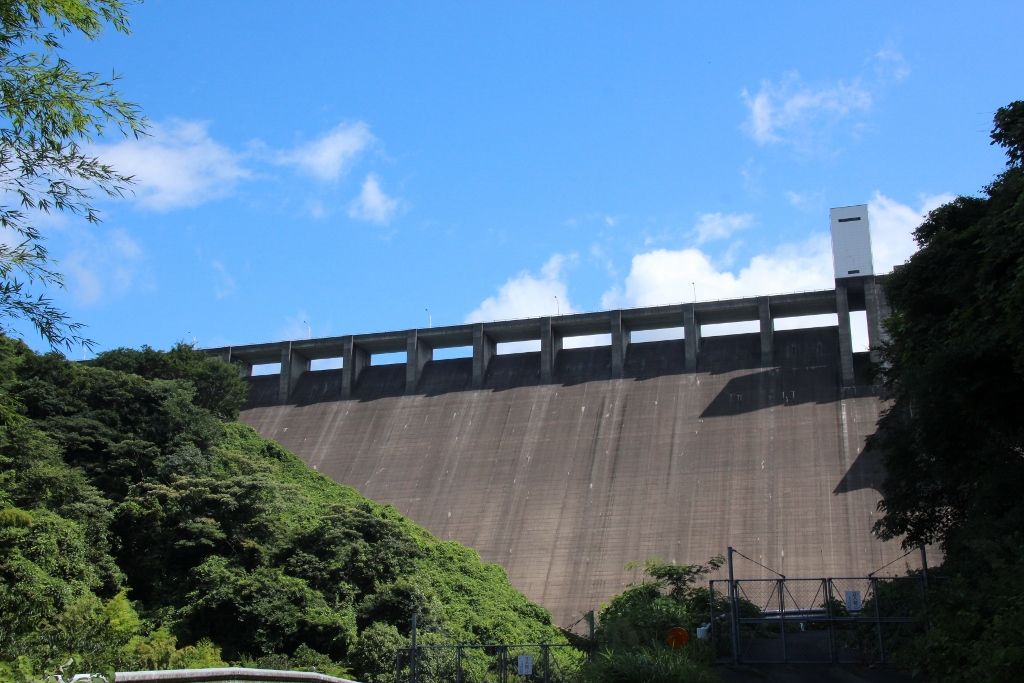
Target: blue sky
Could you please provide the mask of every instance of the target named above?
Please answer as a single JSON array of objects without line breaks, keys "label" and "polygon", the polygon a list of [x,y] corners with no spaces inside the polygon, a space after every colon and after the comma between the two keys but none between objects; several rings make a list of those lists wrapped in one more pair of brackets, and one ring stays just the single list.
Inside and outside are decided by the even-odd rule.
[{"label": "blue sky", "polygon": [[153,1],[131,8],[133,34],[67,41],[69,59],[80,67],[121,74],[121,94],[141,105],[153,127],[145,140],[99,140],[93,149],[105,160],[138,178],[132,197],[98,202],[104,222],[88,227],[69,217],[50,218],[43,229],[68,286],[53,296],[97,343],[97,350],[146,344],[163,349],[181,340],[209,346],[399,329],[533,315],[704,299],[830,287],[828,208],[869,203],[877,270],[887,270],[913,252],[909,234],[924,212],[957,194],[974,194],[1004,167],[1003,155],[987,140],[994,110],[1024,95],[1024,54],[1020,40],[1024,3],[963,3],[294,3]]}]

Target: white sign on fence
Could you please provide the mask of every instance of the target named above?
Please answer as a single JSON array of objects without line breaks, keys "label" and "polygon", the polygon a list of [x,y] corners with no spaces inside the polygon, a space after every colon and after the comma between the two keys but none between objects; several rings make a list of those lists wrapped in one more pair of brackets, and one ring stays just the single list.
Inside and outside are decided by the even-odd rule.
[{"label": "white sign on fence", "polygon": [[862,608],[862,601],[861,592],[857,590],[849,590],[845,592],[845,605],[848,612],[859,612]]},{"label": "white sign on fence", "polygon": [[518,674],[521,676],[527,676],[532,675],[532,656],[527,654],[518,656]]}]

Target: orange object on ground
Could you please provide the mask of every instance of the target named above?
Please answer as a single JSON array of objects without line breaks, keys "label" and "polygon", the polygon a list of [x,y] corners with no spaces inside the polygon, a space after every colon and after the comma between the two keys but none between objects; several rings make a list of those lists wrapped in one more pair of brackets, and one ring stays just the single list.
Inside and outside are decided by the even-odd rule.
[{"label": "orange object on ground", "polygon": [[674,649],[679,649],[687,645],[690,639],[690,634],[684,627],[674,627],[668,631],[666,639],[667,644]]}]

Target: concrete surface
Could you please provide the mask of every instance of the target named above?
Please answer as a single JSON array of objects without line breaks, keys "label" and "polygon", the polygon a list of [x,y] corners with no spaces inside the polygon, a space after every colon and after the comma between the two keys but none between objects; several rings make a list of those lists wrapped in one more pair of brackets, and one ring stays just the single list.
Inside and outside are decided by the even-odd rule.
[{"label": "concrete surface", "polygon": [[[730,546],[789,576],[863,575],[902,555],[898,543],[881,543],[871,536],[882,473],[877,458],[863,450],[865,437],[874,431],[882,402],[865,388],[841,390],[837,327],[774,332],[772,366],[763,368],[759,333],[702,339],[696,372],[685,373],[684,340],[630,344],[621,379],[611,379],[612,347],[562,350],[557,356],[552,384],[542,384],[540,353],[494,355],[480,389],[473,389],[473,358],[425,361],[415,395],[406,395],[406,364],[365,367],[348,400],[336,400],[343,376],[340,370],[305,372],[298,381],[289,405],[277,405],[278,376],[251,377],[252,401],[240,418],[297,453],[308,465],[380,502],[390,503],[441,538],[458,540],[477,549],[485,560],[504,565],[514,586],[552,611],[556,623],[566,625],[610,598],[640,576],[625,563],[656,557],[673,562],[703,562]],[[753,564],[740,559],[738,579],[771,576]],[[902,561],[889,569],[896,574],[905,568]]]}]

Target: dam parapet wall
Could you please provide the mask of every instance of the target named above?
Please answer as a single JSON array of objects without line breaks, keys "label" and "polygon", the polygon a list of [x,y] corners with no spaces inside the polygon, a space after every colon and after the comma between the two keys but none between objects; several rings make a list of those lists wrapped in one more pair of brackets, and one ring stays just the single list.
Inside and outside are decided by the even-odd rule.
[{"label": "dam parapet wall", "polygon": [[[540,351],[531,357],[534,372],[518,366],[515,376],[527,384],[551,384],[572,377],[572,349],[562,348],[565,338],[592,335],[608,335],[611,344],[601,347],[607,356],[605,379],[622,379],[637,373],[634,355],[644,351],[631,341],[633,332],[682,329],[681,347],[659,362],[668,369],[681,364],[683,372],[697,373],[708,348],[701,329],[704,325],[757,322],[758,363],[765,368],[777,363],[776,319],[836,314],[838,335],[839,383],[846,389],[856,385],[850,318],[851,311],[866,311],[871,358],[877,361],[877,351],[883,340],[882,321],[888,311],[880,276],[837,278],[835,289],[797,293],[500,321],[213,348],[205,351],[240,366],[242,372],[251,378],[254,365],[280,364],[280,372],[252,379],[252,403],[260,406],[310,400],[309,391],[298,391],[314,360],[337,359],[341,366],[328,382],[320,382],[320,400],[341,400],[356,397],[376,354],[405,353],[401,377],[393,367],[388,374],[391,391],[408,394],[431,390],[438,382],[425,377],[437,349],[471,347],[466,389],[479,389],[494,385],[508,386],[510,364],[497,351],[499,343],[539,341]],[[377,387],[382,380],[378,377],[372,381]]]}]

